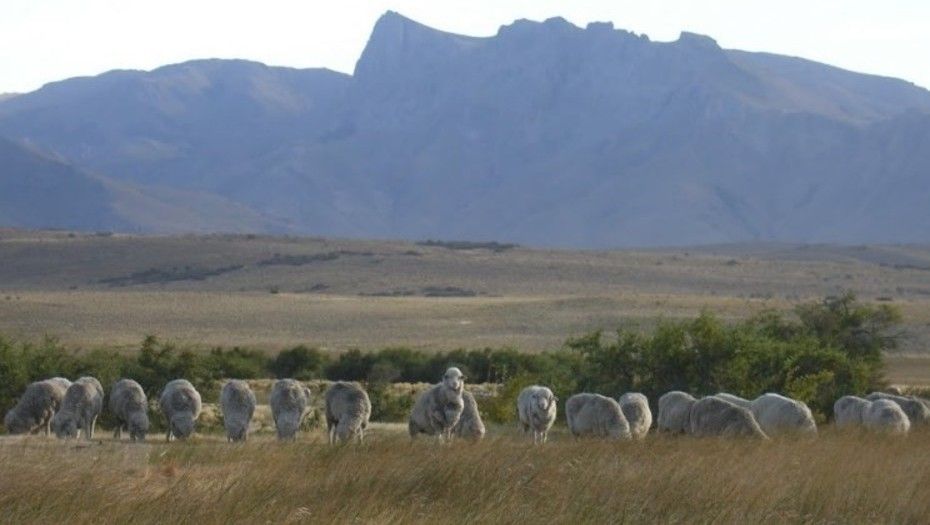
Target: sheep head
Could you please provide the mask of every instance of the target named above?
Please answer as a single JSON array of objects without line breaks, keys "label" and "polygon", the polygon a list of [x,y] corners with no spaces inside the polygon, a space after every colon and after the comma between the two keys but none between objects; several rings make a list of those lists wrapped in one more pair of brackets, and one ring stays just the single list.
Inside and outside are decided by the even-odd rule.
[{"label": "sheep head", "polygon": [[8,433],[13,434],[19,434],[29,432],[35,425],[30,423],[29,418],[21,417],[13,408],[6,413],[4,420],[4,426]]},{"label": "sheep head", "polygon": [[78,433],[77,421],[75,419],[71,414],[61,412],[57,412],[51,421],[51,427],[53,431],[58,438],[76,438]]},{"label": "sheep head", "polygon": [[445,373],[442,379],[442,383],[448,388],[455,391],[460,394],[462,393],[465,381],[465,377],[458,367],[450,367]]},{"label": "sheep head", "polygon": [[135,441],[144,441],[149,427],[149,420],[147,414],[143,411],[138,411],[131,414],[129,418],[128,425],[131,439]]}]

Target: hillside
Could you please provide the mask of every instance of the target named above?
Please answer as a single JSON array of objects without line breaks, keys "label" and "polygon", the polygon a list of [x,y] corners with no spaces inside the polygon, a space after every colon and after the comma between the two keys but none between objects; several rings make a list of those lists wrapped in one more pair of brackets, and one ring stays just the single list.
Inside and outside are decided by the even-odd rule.
[{"label": "hillside", "polygon": [[[389,11],[378,21],[352,76],[321,69],[296,70],[237,60],[199,60],[145,71],[115,71],[95,77],[64,80],[0,102],[0,135],[36,146],[115,183],[131,185],[140,197],[174,205],[180,213],[152,213],[142,219],[122,213],[114,229],[145,232],[210,231],[288,232],[343,237],[423,239],[428,238],[499,240],[539,246],[580,247],[654,246],[755,241],[870,243],[930,242],[930,181],[930,92],[903,81],[855,73],[797,58],[722,49],[709,37],[685,33],[675,42],[656,42],[603,23],[580,28],[558,18],[539,23],[522,20],[501,28],[495,36],[479,38],[443,33]],[[116,208],[135,209],[117,195]],[[7,226],[31,225],[8,218]],[[45,226],[72,226],[47,219]]]},{"label": "hillside", "polygon": [[33,228],[56,227],[91,230],[96,229],[116,229],[125,228],[126,224],[119,220],[114,211],[110,194],[102,181],[58,159],[49,157],[28,148],[0,138],[0,214],[0,224],[15,224]]}]

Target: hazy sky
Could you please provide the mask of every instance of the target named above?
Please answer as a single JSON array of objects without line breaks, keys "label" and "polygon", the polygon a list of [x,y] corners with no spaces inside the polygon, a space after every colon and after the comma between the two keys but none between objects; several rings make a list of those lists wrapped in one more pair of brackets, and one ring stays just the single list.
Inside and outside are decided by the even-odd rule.
[{"label": "hazy sky", "polygon": [[271,0],[0,0],[0,93],[30,91],[49,81],[119,68],[146,69],[195,58],[245,58],[276,65],[300,67],[325,67],[350,73],[378,16],[389,8],[430,26],[449,31],[478,36],[495,34],[499,26],[520,18],[539,20],[559,15],[580,26],[590,21],[612,21],[616,27],[646,34],[654,40],[675,40],[682,29],[713,36],[723,47],[767,51],[805,57],[858,71],[897,76],[930,88],[930,0],[786,0],[765,2],[754,0],[648,0],[632,1],[472,0],[468,1],[426,0],[363,1]]}]

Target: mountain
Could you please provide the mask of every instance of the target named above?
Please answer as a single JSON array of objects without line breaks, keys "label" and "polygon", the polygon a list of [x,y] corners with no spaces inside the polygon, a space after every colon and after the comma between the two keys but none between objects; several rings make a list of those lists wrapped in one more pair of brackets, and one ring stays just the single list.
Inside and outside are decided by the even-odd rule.
[{"label": "mountain", "polygon": [[193,232],[228,231],[237,232],[260,231],[289,232],[287,225],[277,223],[242,205],[214,195],[187,191],[143,187],[95,175],[33,148],[0,138],[0,224],[32,228],[62,228],[75,230]]},{"label": "mountain", "polygon": [[538,245],[585,247],[672,245],[742,241],[899,242],[930,241],[930,92],[904,81],[855,73],[797,58],[722,49],[709,37],[685,33],[675,42],[659,42],[598,22],[581,29],[557,17],[541,23],[522,20],[501,28],[495,36],[478,38],[441,32],[389,11],[379,19],[352,76],[321,69],[296,70],[243,61],[201,60],[145,71],[118,71],[50,84],[35,92],[0,101],[0,135],[39,147],[107,180],[117,205],[129,194],[173,208],[183,222],[157,210],[124,220],[140,231],[210,230],[273,231],[359,237],[430,238],[512,241]]},{"label": "mountain", "polygon": [[58,227],[78,229],[104,229],[125,227],[112,210],[109,193],[103,183],[89,175],[59,160],[51,158],[5,139],[0,139],[0,165],[3,171],[0,177],[0,223],[36,228]]}]

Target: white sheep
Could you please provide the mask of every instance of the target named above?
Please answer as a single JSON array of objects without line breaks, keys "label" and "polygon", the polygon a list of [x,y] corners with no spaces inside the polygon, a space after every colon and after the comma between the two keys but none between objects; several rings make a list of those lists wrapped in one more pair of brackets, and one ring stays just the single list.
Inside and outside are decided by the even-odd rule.
[{"label": "white sheep", "polygon": [[911,424],[907,416],[901,407],[896,403],[889,399],[878,399],[870,402],[863,415],[863,422],[866,427],[871,430],[896,434],[905,434],[909,431]]},{"label": "white sheep", "polygon": [[81,377],[75,381],[68,387],[59,409],[52,418],[51,427],[58,438],[76,438],[80,430],[86,440],[93,439],[96,420],[103,410],[104,392],[102,386],[96,378],[90,377]]},{"label": "white sheep", "polygon": [[629,423],[632,436],[637,439],[644,439],[647,435],[652,424],[653,419],[651,410],[649,406],[648,399],[644,394],[638,393],[625,393],[618,400],[624,415]]},{"label": "white sheep", "polygon": [[29,384],[15,406],[6,413],[4,420],[4,426],[9,434],[20,434],[36,432],[40,429],[44,429],[45,435],[49,435],[51,419],[60,406],[70,383],[66,386],[60,382],[54,379],[34,382]]},{"label": "white sheep", "polygon": [[864,414],[872,402],[859,397],[847,395],[840,398],[834,403],[833,411],[835,423],[838,428],[858,427],[864,425]]},{"label": "white sheep", "polygon": [[467,391],[463,391],[462,395],[463,403],[463,410],[461,415],[453,430],[457,437],[477,441],[482,439],[486,433],[486,429],[481,417],[476,401],[473,395]]},{"label": "white sheep", "polygon": [[370,399],[367,393],[357,382],[334,382],[327,390],[325,394],[325,409],[329,440],[332,445],[338,441],[346,442],[356,438],[361,444],[364,439],[364,433],[367,428],[372,409]]},{"label": "white sheep", "polygon": [[661,396],[658,402],[658,408],[657,429],[661,432],[666,432],[676,434],[686,434],[690,432],[690,415],[691,409],[696,400],[694,397],[687,393],[679,391],[671,391]]},{"label": "white sheep", "polygon": [[881,399],[886,399],[894,402],[900,406],[905,413],[912,424],[917,425],[925,425],[930,424],[930,406],[922,399],[912,396],[904,396],[878,392],[874,392],[865,397],[868,401],[873,401]]},{"label": "white sheep", "polygon": [[220,404],[223,416],[223,420],[228,442],[244,442],[248,439],[249,428],[256,406],[256,396],[246,381],[238,380],[229,380],[224,385],[221,391]]},{"label": "white sheep", "polygon": [[690,413],[690,434],[697,437],[722,436],[743,436],[767,439],[767,437],[749,410],[716,396],[707,396],[697,401],[692,405]]},{"label": "white sheep", "polygon": [[557,418],[557,398],[549,388],[537,385],[532,385],[523,389],[518,396],[517,403],[518,416],[524,435],[532,429],[534,443],[546,443],[549,431]]},{"label": "white sheep", "polygon": [[440,441],[451,439],[453,429],[458,422],[464,409],[463,391],[465,377],[457,367],[450,367],[444,374],[440,383],[432,386],[420,395],[413,406],[408,422],[408,432],[413,440],[420,434],[432,435],[437,436]]},{"label": "white sheep", "polygon": [[631,439],[630,427],[618,402],[611,398],[599,394],[587,393],[582,393],[571,396],[566,402],[565,407],[566,418],[570,432],[576,438],[585,436],[602,437],[608,437],[614,439]]},{"label": "white sheep", "polygon": [[202,407],[202,403],[200,394],[189,381],[182,379],[175,379],[166,384],[159,399],[161,409],[167,420],[166,441],[170,441],[174,437],[180,439],[185,439],[194,433],[196,421],[200,414]]},{"label": "white sheep", "polygon": [[147,397],[139,383],[131,379],[120,379],[111,388],[109,400],[109,408],[114,417],[115,422],[114,439],[120,439],[123,428],[127,430],[132,441],[144,441],[146,435],[149,428],[148,407]]},{"label": "white sheep", "polygon": [[72,382],[66,378],[62,377],[54,377],[46,380],[57,384],[61,386],[65,391],[71,386]]},{"label": "white sheep", "polygon": [[715,396],[729,402],[742,408],[751,409],[752,401],[732,394],[722,392],[715,394]]},{"label": "white sheep", "polygon": [[275,382],[273,386],[269,401],[279,440],[296,440],[296,435],[305,416],[310,402],[310,392],[308,388],[298,381],[291,379],[282,379]]},{"label": "white sheep", "polygon": [[758,397],[751,402],[750,410],[764,432],[769,436],[788,433],[817,434],[817,426],[812,413],[808,406],[802,402],[773,393],[767,393]]}]

